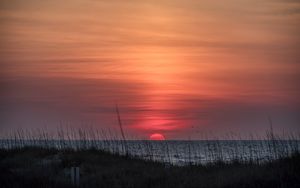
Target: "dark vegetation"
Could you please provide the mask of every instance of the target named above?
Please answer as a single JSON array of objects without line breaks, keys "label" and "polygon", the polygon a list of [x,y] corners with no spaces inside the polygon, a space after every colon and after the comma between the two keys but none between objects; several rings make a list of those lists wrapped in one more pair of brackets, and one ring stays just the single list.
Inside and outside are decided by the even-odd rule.
[{"label": "dark vegetation", "polygon": [[[154,142],[141,140],[137,142],[139,148],[137,152],[144,155],[139,156],[129,148],[133,143],[125,137],[120,120],[119,122],[122,135],[121,140],[114,133],[109,131],[90,130],[58,129],[57,133],[52,134],[45,130],[22,130],[2,136],[0,143],[0,188],[36,188],[74,187],[71,182],[71,167],[80,167],[80,187],[92,188],[96,187],[113,188],[130,188],[139,187],[146,188],[157,187],[176,188],[184,187],[211,188],[216,187],[241,188],[264,187],[281,188],[286,187],[291,188],[300,187],[300,172],[299,135],[284,133],[280,136],[274,134],[271,126],[271,131],[266,133],[266,138],[251,136],[249,141],[253,144],[248,144],[238,136],[230,135],[225,139],[227,143],[217,138],[213,140],[204,140],[200,142],[180,141],[186,145],[186,150],[182,151],[177,150],[170,152],[171,141]],[[188,157],[184,159],[183,167],[173,163],[171,159],[183,151]],[[156,160],[157,153],[167,156],[166,160]],[[155,144],[162,146],[159,150],[154,148]],[[200,156],[204,156],[207,161],[202,161]],[[192,157],[200,161],[191,161]],[[229,141],[234,145],[228,145]],[[239,147],[238,143],[243,143]],[[231,160],[226,160],[228,156]]]},{"label": "dark vegetation", "polygon": [[216,162],[205,165],[172,166],[167,164],[139,159],[131,156],[123,156],[94,149],[78,150],[67,149],[63,150],[55,149],[49,149],[34,147],[23,147],[25,148],[7,149],[0,149],[0,188],[24,188],[63,187],[65,188],[72,187],[70,176],[70,167],[75,166],[80,166],[80,187],[85,187],[90,188],[97,187],[114,188],[120,187],[124,188],[137,187],[168,187],[172,188],[181,187],[231,187],[265,187],[280,188],[284,187],[295,188],[300,186],[300,155],[296,153],[294,155],[260,164],[251,162],[243,162],[233,161],[229,163],[221,162]]}]

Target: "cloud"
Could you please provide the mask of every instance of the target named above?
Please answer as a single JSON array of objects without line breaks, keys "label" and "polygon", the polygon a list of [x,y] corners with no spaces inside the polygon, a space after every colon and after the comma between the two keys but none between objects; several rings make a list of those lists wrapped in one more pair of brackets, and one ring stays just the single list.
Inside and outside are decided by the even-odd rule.
[{"label": "cloud", "polygon": [[141,1],[137,0],[127,1],[77,1],[70,3],[58,1],[16,0],[4,0],[0,9],[0,39],[1,43],[0,54],[0,88],[0,105],[2,128],[17,127],[40,127],[44,121],[54,124],[62,120],[76,122],[92,121],[100,127],[110,127],[116,125],[114,104],[119,103],[125,127],[134,132],[144,134],[153,127],[158,130],[165,131],[177,138],[187,136],[193,128],[219,130],[235,129],[250,130],[264,130],[265,114],[270,113],[278,124],[278,128],[297,128],[299,121],[298,97],[300,90],[298,85],[299,79],[299,5],[299,1],[255,0],[231,0],[224,3],[217,1],[170,0],[154,1]]}]

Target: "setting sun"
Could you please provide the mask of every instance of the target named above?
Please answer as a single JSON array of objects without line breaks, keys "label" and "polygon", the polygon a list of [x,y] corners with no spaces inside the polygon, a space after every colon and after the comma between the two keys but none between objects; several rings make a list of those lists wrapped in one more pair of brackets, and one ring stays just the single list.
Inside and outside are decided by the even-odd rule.
[{"label": "setting sun", "polygon": [[161,134],[157,133],[153,133],[155,134],[150,135],[150,140],[165,140],[165,137]]}]

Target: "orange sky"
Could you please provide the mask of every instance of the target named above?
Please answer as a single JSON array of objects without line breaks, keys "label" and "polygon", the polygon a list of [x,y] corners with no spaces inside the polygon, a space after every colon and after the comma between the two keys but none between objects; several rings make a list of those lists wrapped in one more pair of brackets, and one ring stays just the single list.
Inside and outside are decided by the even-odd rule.
[{"label": "orange sky", "polygon": [[10,128],[52,126],[57,125],[61,121],[80,126],[89,122],[96,127],[114,129],[116,122],[114,108],[114,103],[119,103],[127,132],[143,137],[156,132],[164,133],[167,139],[187,138],[196,127],[200,132],[204,130],[223,131],[233,130],[244,131],[260,131],[266,129],[266,115],[273,116],[278,128],[299,129],[299,109],[300,39],[299,35],[300,3],[292,0],[229,0],[225,2],[214,0],[210,1],[178,0],[131,0],[127,1],[119,0],[106,1],[84,0],[61,1],[55,0],[48,1],[28,0],[2,0],[0,8],[0,17],[1,27],[0,32],[1,120],[1,129],[5,130]]}]

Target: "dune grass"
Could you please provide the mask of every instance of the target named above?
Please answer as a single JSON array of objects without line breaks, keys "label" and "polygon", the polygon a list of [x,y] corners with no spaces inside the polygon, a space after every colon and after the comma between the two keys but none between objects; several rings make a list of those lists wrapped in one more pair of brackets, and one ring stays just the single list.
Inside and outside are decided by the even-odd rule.
[{"label": "dune grass", "polygon": [[[238,134],[231,133],[222,138],[214,137],[208,139],[206,134],[200,140],[202,141],[195,141],[191,140],[179,141],[184,146],[180,148],[172,141],[163,141],[155,142],[147,140],[143,140],[133,141],[124,136],[124,131],[121,135],[116,132],[109,130],[81,129],[65,128],[60,127],[56,132],[50,132],[40,129],[32,130],[20,130],[5,134],[0,135],[0,148],[5,149],[20,149],[26,147],[41,147],[45,149],[74,150],[87,150],[93,148],[98,150],[105,151],[115,154],[122,155],[139,156],[144,159],[157,160],[174,164],[178,162],[173,160],[175,156],[186,155],[182,164],[201,164],[209,162],[220,161],[228,162],[233,161],[247,162],[250,161],[254,163],[269,162],[278,159],[291,156],[291,155],[300,151],[300,134],[290,133],[283,132],[280,136],[273,133],[273,129],[267,131],[265,137],[251,135],[247,138],[243,138]],[[161,160],[156,157],[160,155],[164,157]],[[122,127],[120,123],[120,130]]]},{"label": "dune grass", "polygon": [[175,166],[153,161],[147,161],[130,156],[119,155],[94,149],[80,150],[79,151],[71,150],[48,149],[36,147],[26,147],[19,149],[1,149],[0,152],[0,187],[4,188],[51,187],[72,187],[70,177],[70,166],[80,166],[80,187],[103,187],[110,188],[157,187],[175,188],[188,187],[215,187],[270,187],[274,188],[278,187],[299,187],[300,183],[300,155],[296,154],[270,162],[259,164],[248,162],[238,162],[238,161],[227,163],[220,161],[204,165]]},{"label": "dune grass", "polygon": [[[267,133],[265,138],[251,136],[248,141],[253,142],[259,145],[260,150],[251,145],[238,145],[239,142],[245,142],[239,135],[229,134],[226,141],[232,142],[229,148],[222,145],[223,140],[216,138],[209,140],[204,139],[200,142],[186,141],[179,141],[184,144],[185,151],[179,151],[171,146],[170,141],[154,142],[143,140],[137,141],[139,150],[144,156],[135,155],[130,149],[130,140],[126,140],[124,135],[120,140],[114,132],[100,130],[66,129],[59,129],[55,134],[51,134],[45,130],[21,130],[4,136],[0,141],[0,188],[57,187],[71,188],[70,168],[74,166],[80,167],[80,187],[92,188],[97,187],[113,188],[156,187],[178,188],[185,187],[209,188],[232,187],[267,187],[278,188],[287,187],[291,188],[300,186],[300,169],[299,138],[293,134],[275,135],[272,131]],[[171,162],[173,157],[180,154],[182,152],[189,157],[185,157],[184,166]],[[161,152],[166,156],[166,160],[155,160],[156,155]],[[155,151],[155,144],[160,144],[161,150]],[[209,160],[204,163],[199,156],[203,156]],[[269,157],[261,159],[267,151]],[[225,154],[229,155],[230,160],[226,160]],[[195,158],[199,161],[191,161]],[[203,151],[198,149],[204,147]]]}]

